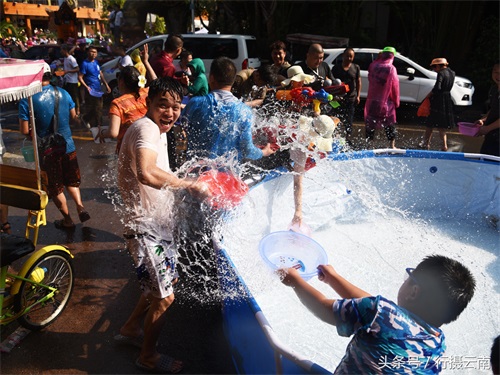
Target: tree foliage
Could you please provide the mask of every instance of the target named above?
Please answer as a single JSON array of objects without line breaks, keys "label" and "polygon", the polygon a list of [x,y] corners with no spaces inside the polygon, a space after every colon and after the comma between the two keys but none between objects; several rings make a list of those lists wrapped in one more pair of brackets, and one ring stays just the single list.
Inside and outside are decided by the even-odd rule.
[{"label": "tree foliage", "polygon": [[0,22],[0,37],[2,38],[11,37],[15,37],[18,39],[24,40],[25,37],[23,31],[25,30],[22,28],[18,27],[11,23],[4,20]]}]

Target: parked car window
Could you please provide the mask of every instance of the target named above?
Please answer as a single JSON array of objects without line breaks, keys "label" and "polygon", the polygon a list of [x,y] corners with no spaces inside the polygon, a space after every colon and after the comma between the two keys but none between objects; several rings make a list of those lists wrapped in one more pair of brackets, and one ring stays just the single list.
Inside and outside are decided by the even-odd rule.
[{"label": "parked car window", "polygon": [[[342,64],[342,60],[343,60],[342,54],[339,54],[333,61],[332,63],[333,65],[334,66],[338,64]],[[324,57],[325,61],[329,55],[325,53],[325,59]]]},{"label": "parked car window", "polygon": [[[355,52],[354,63],[355,63],[359,65],[361,70],[368,70],[369,66],[373,60],[373,54],[371,53],[357,52],[356,54]],[[342,55],[338,55],[340,56],[336,58],[339,59],[341,64],[342,60]]]},{"label": "parked car window", "polygon": [[193,57],[204,59],[214,59],[220,56],[225,56],[231,59],[235,59],[238,58],[238,44],[236,39],[215,38],[195,39],[197,38],[190,39],[186,38],[184,41],[184,48],[192,52],[193,52]]},{"label": "parked car window", "polygon": [[247,39],[246,41],[247,53],[249,58],[256,58],[259,56],[257,48],[257,41],[253,39]]},{"label": "parked car window", "polygon": [[[149,42],[147,43],[148,47],[148,52],[150,56],[149,61],[155,55],[163,50],[163,40],[154,40],[156,41]],[[143,52],[144,48],[144,44],[139,47],[139,51]],[[128,54],[132,53],[133,49],[131,50],[130,50]]]},{"label": "parked car window", "polygon": [[393,64],[396,68],[398,75],[403,75],[408,76],[407,69],[411,68],[416,71],[415,72],[414,76],[417,77],[423,78],[427,78],[420,71],[401,59],[396,56],[394,60]]}]

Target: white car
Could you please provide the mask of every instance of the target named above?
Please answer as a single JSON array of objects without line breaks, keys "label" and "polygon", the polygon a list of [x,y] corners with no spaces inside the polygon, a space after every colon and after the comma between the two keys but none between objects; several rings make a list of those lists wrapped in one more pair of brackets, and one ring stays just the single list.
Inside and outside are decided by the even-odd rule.
[{"label": "white car", "polygon": [[[184,48],[193,53],[193,58],[201,58],[204,63],[207,76],[212,62],[217,56],[225,56],[230,58],[235,63],[237,71],[248,68],[256,68],[260,67],[261,63],[257,53],[257,42],[255,37],[246,35],[216,34],[182,34],[184,41]],[[164,34],[145,39],[127,50],[128,55],[137,48],[142,51],[147,42],[150,55],[156,51],[160,51],[164,49],[164,45],[168,35]],[[116,77],[117,70],[113,70],[117,63],[118,57],[101,66],[105,78],[112,90],[112,97],[115,98],[119,96]]]},{"label": "white car", "polygon": [[[401,54],[397,53],[394,60],[394,65],[397,69],[400,85],[400,101],[410,103],[421,103],[434,86],[438,74],[423,67]],[[361,98],[366,98],[368,89],[368,68],[371,62],[376,59],[380,50],[368,48],[353,48],[355,53],[354,62],[360,66],[362,83]],[[458,106],[467,106],[472,105],[472,96],[474,92],[474,87],[471,81],[456,75],[454,85],[451,91],[451,95],[453,103]],[[324,61],[331,66],[342,63],[342,55],[345,48],[336,48],[332,49],[324,49]]]}]

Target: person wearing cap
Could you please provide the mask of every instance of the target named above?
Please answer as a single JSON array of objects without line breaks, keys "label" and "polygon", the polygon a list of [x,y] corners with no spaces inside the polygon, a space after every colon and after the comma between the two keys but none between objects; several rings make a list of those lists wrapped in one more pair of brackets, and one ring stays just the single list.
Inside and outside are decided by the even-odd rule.
[{"label": "person wearing cap", "polygon": [[496,63],[492,69],[492,79],[494,83],[489,92],[490,105],[490,109],[487,114],[476,122],[480,127],[477,136],[484,136],[484,140],[480,152],[482,154],[486,154],[500,157],[500,121],[499,117],[500,111],[500,64]]},{"label": "person wearing cap", "polygon": [[290,151],[290,158],[293,162],[294,182],[294,203],[295,207],[294,216],[292,220],[291,226],[296,226],[300,228],[303,224],[302,217],[302,205],[303,177],[306,170],[306,162],[309,156],[316,156],[320,153],[328,153],[332,152],[333,134],[339,121],[340,122],[338,118],[333,118],[326,115],[319,115],[318,117],[312,118],[304,116],[300,116],[299,121],[299,127],[296,141],[292,143]]},{"label": "person wearing cap", "polygon": [[[68,93],[62,88],[55,89],[50,83],[52,76],[50,66],[45,63],[42,81],[42,91],[32,96],[33,113],[35,120],[37,137],[42,138],[53,132],[53,122],[56,98],[58,94],[57,132],[63,136],[66,142],[66,152],[63,156],[51,157],[45,157],[41,159],[41,169],[47,173],[48,183],[47,188],[48,196],[52,199],[64,218],[53,222],[56,228],[66,230],[73,230],[75,226],[70,213],[64,192],[65,188],[75,203],[78,216],[82,223],[90,219],[90,215],[83,206],[79,187],[81,182],[81,176],[76,153],[76,148],[71,134],[70,121],[76,120],[75,104]],[[19,119],[21,134],[31,135],[30,120],[30,111],[27,99],[22,99],[19,103]]]},{"label": "person wearing cap", "polygon": [[426,125],[426,129],[422,146],[427,149],[430,149],[430,143],[433,130],[437,127],[441,141],[441,151],[448,151],[447,140],[447,131],[455,126],[453,110],[453,104],[450,92],[453,87],[455,78],[455,72],[450,69],[446,58],[434,58],[429,66],[437,73],[436,82],[432,90],[427,96],[430,101],[430,114],[427,119]]},{"label": "person wearing cap", "polygon": [[329,66],[324,60],[324,52],[323,47],[319,44],[311,44],[306,55],[306,59],[299,64],[302,68],[304,73],[315,76],[313,82],[306,84],[306,85],[311,87],[314,91],[318,91],[324,87],[331,86],[334,79],[331,70]]},{"label": "person wearing cap", "polygon": [[399,87],[399,80],[396,69],[393,64],[393,62],[396,51],[393,47],[385,47],[379,57],[371,63],[368,69],[368,76],[369,86],[364,110],[365,126],[365,134],[367,142],[373,141],[376,129],[384,129],[390,148],[395,148],[395,140],[396,108],[400,106]]}]

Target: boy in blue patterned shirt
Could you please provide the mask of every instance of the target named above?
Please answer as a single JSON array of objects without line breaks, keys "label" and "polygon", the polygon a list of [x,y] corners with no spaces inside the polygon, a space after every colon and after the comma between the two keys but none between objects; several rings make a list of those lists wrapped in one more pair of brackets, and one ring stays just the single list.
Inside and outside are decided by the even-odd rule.
[{"label": "boy in blue patterned shirt", "polygon": [[337,273],[331,265],[322,265],[318,266],[320,280],[331,286],[342,298],[337,300],[329,299],[301,278],[297,270],[293,268],[280,271],[285,285],[292,286],[302,303],[318,317],[328,323],[336,326],[339,335],[347,337],[354,335],[347,348],[345,354],[334,374],[381,373],[435,374],[441,371],[439,359],[446,349],[444,335],[439,326],[456,320],[472,298],[475,287],[475,281],[470,271],[458,261],[439,255],[433,255],[425,258],[415,269],[407,268],[408,278],[399,289],[397,305],[381,296],[373,296],[352,284]]}]

